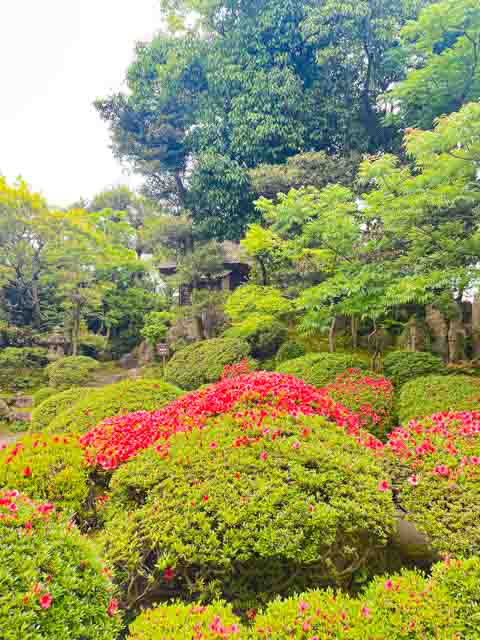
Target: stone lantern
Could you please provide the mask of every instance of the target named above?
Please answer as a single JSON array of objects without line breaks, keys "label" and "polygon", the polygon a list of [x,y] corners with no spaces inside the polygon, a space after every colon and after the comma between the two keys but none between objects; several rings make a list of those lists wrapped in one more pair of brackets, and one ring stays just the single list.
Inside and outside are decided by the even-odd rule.
[{"label": "stone lantern", "polygon": [[62,330],[60,327],[56,327],[46,340],[46,344],[48,348],[48,356],[49,360],[54,361],[59,359],[65,356],[66,340]]}]

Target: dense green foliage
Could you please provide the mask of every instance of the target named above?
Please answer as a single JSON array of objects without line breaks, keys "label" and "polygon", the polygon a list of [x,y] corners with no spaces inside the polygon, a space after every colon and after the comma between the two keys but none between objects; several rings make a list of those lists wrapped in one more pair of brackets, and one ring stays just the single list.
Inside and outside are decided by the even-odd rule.
[{"label": "dense green foliage", "polygon": [[112,482],[114,493],[113,516],[108,523],[103,536],[105,552],[114,564],[118,578],[128,600],[134,602],[141,593],[155,599],[177,596],[190,599],[196,595],[208,599],[225,596],[247,608],[280,593],[291,593],[308,585],[348,584],[358,572],[374,568],[393,530],[394,512],[389,492],[380,492],[378,486],[383,478],[381,467],[346,434],[322,418],[308,418],[267,420],[259,427],[254,420],[246,429],[244,421],[224,416],[202,430],[176,436],[170,443],[168,456],[160,456],[156,450],[147,450],[115,473]]},{"label": "dense green foliage", "polygon": [[33,391],[43,386],[47,383],[47,378],[44,369],[0,368],[0,388],[3,391],[18,392],[26,392]]},{"label": "dense green foliage", "polygon": [[247,342],[236,338],[219,338],[192,344],[178,351],[167,364],[165,375],[167,381],[185,390],[193,390],[205,384],[217,381],[221,376],[225,366],[237,363],[249,355],[250,348]]},{"label": "dense green foliage", "polygon": [[84,385],[90,381],[92,375],[99,367],[99,363],[93,359],[87,356],[72,356],[70,357],[62,358],[50,364],[46,369],[50,386],[59,389],[67,389],[71,387]]},{"label": "dense green foliage", "polygon": [[404,423],[411,419],[429,415],[440,412],[453,411],[480,411],[480,380],[472,377],[463,375],[445,376],[432,375],[413,379],[402,386],[398,400],[398,414],[400,422]]},{"label": "dense green foliage", "polygon": [[106,418],[138,411],[149,411],[159,409],[180,396],[182,392],[179,388],[160,380],[140,379],[142,380],[127,380],[98,389],[90,390],[82,396],[77,393],[75,400],[69,403],[61,412],[57,412],[55,419],[51,420],[47,430],[52,433],[58,433],[72,431],[83,433],[92,428]]},{"label": "dense green foliage", "polygon": [[323,387],[329,383],[334,382],[337,375],[343,373],[349,369],[366,369],[366,363],[360,358],[354,355],[346,354],[314,353],[310,353],[306,355],[289,361],[282,362],[276,369],[281,373],[292,375],[303,380],[309,384],[318,387]]},{"label": "dense green foliage", "polygon": [[52,395],[49,393],[46,399],[33,409],[31,429],[39,432],[45,430],[56,416],[62,413],[76,403],[83,392],[78,388],[75,387],[59,393],[57,388]]},{"label": "dense green foliage", "polygon": [[306,353],[305,347],[301,344],[294,341],[288,340],[281,345],[276,355],[276,361],[278,365],[286,361],[291,360],[298,358],[303,357]]},{"label": "dense green foliage", "polygon": [[83,462],[83,452],[75,436],[68,434],[59,438],[44,434],[31,434],[23,437],[20,445],[11,445],[0,452],[0,489],[18,489],[34,499],[52,502],[70,517],[84,511],[90,488],[87,470]]},{"label": "dense green foliage", "polygon": [[284,324],[276,320],[269,317],[255,316],[254,315],[228,329],[225,333],[226,337],[234,338],[245,341],[249,344],[251,357],[261,360],[271,358],[276,354],[279,348],[288,336],[288,330]]},{"label": "dense green foliage", "polygon": [[[113,640],[120,631],[120,616],[108,614],[112,609],[113,586],[103,571],[103,567],[91,543],[81,536],[75,527],[68,526],[52,512],[53,505],[46,503],[36,505],[23,495],[11,496],[6,492],[0,492],[2,518],[0,522],[0,636],[5,640],[48,640],[55,638],[81,638],[85,640]],[[13,516],[10,504],[17,510]]]},{"label": "dense green foliage", "polygon": [[400,386],[412,379],[430,374],[437,374],[446,373],[446,369],[442,361],[439,357],[427,352],[406,352],[398,351],[387,355],[384,360],[383,364],[383,368],[385,376],[393,381],[395,385]]},{"label": "dense green foliage", "polygon": [[43,387],[37,390],[33,395],[33,407],[37,407],[45,400],[51,396],[58,394],[58,390],[57,390],[52,387]]},{"label": "dense green foliage", "polygon": [[47,351],[41,348],[24,348],[8,347],[1,351],[0,352],[0,368],[40,368],[48,364]]}]

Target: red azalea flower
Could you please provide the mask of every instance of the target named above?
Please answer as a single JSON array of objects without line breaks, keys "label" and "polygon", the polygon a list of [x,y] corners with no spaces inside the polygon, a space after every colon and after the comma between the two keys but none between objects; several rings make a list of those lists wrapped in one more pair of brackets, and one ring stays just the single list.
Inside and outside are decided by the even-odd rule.
[{"label": "red azalea flower", "polygon": [[31,469],[28,465],[23,471],[23,476],[26,478],[31,477],[32,473]]},{"label": "red azalea flower", "polygon": [[39,600],[40,606],[44,609],[49,609],[52,603],[53,597],[49,594],[51,593],[47,593],[43,595],[39,598]]},{"label": "red azalea flower", "polygon": [[118,600],[114,598],[112,598],[109,603],[107,610],[108,615],[112,617],[113,616],[117,613],[119,606]]},{"label": "red azalea flower", "polygon": [[388,481],[386,480],[384,480],[379,483],[378,488],[381,492],[385,492],[388,491],[389,487],[390,486]]},{"label": "red azalea flower", "polygon": [[165,569],[163,573],[164,578],[166,581],[170,581],[174,579],[175,575],[174,570],[171,568],[169,567]]},{"label": "red azalea flower", "polygon": [[262,451],[260,455],[260,459],[264,461],[267,460],[268,456],[268,453],[266,451]]}]

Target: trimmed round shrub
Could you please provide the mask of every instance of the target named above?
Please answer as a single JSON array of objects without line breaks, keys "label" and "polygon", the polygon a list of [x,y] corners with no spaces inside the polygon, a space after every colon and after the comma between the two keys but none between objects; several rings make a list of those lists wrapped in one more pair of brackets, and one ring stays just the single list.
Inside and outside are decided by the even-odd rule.
[{"label": "trimmed round shrub", "polygon": [[0,491],[0,637],[4,640],[50,640],[54,639],[113,640],[118,637],[122,620],[117,612],[113,586],[106,576],[101,563],[90,543],[73,527],[57,517],[52,504],[48,503],[37,504],[16,491]]},{"label": "trimmed round shrub", "polygon": [[251,356],[261,360],[273,357],[277,352],[280,346],[285,340],[288,334],[286,326],[282,323],[270,317],[256,316],[251,316],[230,328],[225,333],[226,338],[227,337],[245,340],[249,344]]},{"label": "trimmed round shrub", "polygon": [[[158,441],[166,441],[176,433],[203,427],[209,417],[236,411],[257,414],[260,421],[263,414],[321,415],[333,421],[351,434],[359,435],[359,419],[320,390],[290,376],[267,372],[256,372],[251,374],[224,378],[219,382],[186,395],[155,412],[138,412],[108,419],[80,438],[86,449],[87,458],[92,465],[97,465],[107,470],[114,469]],[[383,446],[375,437],[362,435],[362,443],[374,450]]]},{"label": "trimmed round shrub", "polygon": [[[114,474],[112,481],[113,498],[112,514],[102,535],[105,555],[111,560],[127,601],[136,602],[140,593],[151,602],[172,598],[212,600],[226,598],[245,610],[278,594],[291,594],[309,586],[350,585],[356,575],[366,576],[378,563],[394,529],[395,511],[382,468],[369,453],[343,431],[323,418],[310,416],[269,418],[264,416],[263,422],[246,414],[215,419],[204,429],[177,435],[164,445],[143,453]],[[130,509],[118,508],[125,500]]]},{"label": "trimmed round shrub", "polygon": [[336,381],[324,387],[324,391],[334,400],[344,406],[359,418],[360,426],[380,438],[384,438],[394,424],[394,389],[392,383],[384,377],[366,373],[359,370],[350,370],[337,377]]},{"label": "trimmed round shrub", "polygon": [[52,387],[43,387],[33,394],[33,407],[37,407],[45,400],[51,396],[57,394],[59,390],[57,390]]},{"label": "trimmed round shrub", "polygon": [[48,364],[47,350],[39,347],[25,347],[21,348],[15,347],[8,347],[0,351],[0,368],[7,368],[19,369],[26,368],[42,368]]},{"label": "trimmed round shrub", "polygon": [[46,370],[49,381],[49,385],[57,389],[65,389],[86,384],[90,380],[93,373],[101,365],[95,360],[86,356],[70,356],[58,360],[47,366]]},{"label": "trimmed round shrub", "polygon": [[42,434],[33,434],[23,437],[21,441],[10,446],[4,445],[0,447],[0,488],[16,488],[33,498],[53,502],[70,516],[83,511],[89,495],[91,485],[87,468],[84,463],[83,451],[75,436],[69,435],[61,438]]},{"label": "trimmed round shrub", "polygon": [[98,389],[90,390],[79,399],[78,391],[74,402],[70,404],[50,422],[47,431],[54,433],[73,431],[77,433],[83,433],[93,428],[103,420],[107,418],[129,413],[133,411],[148,411],[161,408],[182,395],[182,391],[176,387],[160,380],[127,380]]},{"label": "trimmed round shrub", "polygon": [[250,349],[248,343],[240,339],[228,338],[217,338],[192,344],[177,352],[169,362],[166,367],[165,377],[167,381],[178,386],[183,389],[192,390],[209,383],[219,380],[225,366],[240,362],[249,355]]},{"label": "trimmed round shrub", "polygon": [[302,357],[307,354],[306,353],[305,347],[301,344],[294,341],[288,341],[281,345],[278,351],[276,357],[276,361],[278,365],[286,361],[291,360]]},{"label": "trimmed round shrub", "polygon": [[469,411],[480,410],[480,379],[462,375],[455,375],[445,376],[431,375],[417,378],[403,385],[400,392],[398,403],[398,414],[401,423],[407,422],[411,419],[430,415],[441,412],[460,411]]},{"label": "trimmed round shrub", "polygon": [[338,375],[350,369],[358,369],[362,370],[367,368],[364,361],[353,355],[346,354],[314,353],[310,353],[305,356],[281,363],[277,368],[279,372],[297,377],[314,386],[318,387],[322,387],[334,381]]},{"label": "trimmed round shrub", "polygon": [[442,374],[446,373],[446,368],[441,358],[430,353],[424,352],[397,351],[389,354],[384,359],[383,365],[384,369],[384,375],[391,380],[396,386],[400,386],[412,379],[431,374]]},{"label": "trimmed round shrub", "polygon": [[388,437],[387,451],[398,494],[397,501],[406,514],[406,519],[414,523],[417,529],[426,535],[432,546],[437,552],[463,556],[480,555],[480,529],[478,525],[480,517],[480,412],[442,413],[418,420],[412,420],[408,425],[394,430]]},{"label": "trimmed round shrub", "polygon": [[51,395],[39,405],[34,407],[32,414],[31,430],[37,431],[41,431],[45,430],[54,418],[73,405],[77,402],[79,397],[82,392],[77,388],[72,388],[59,393],[56,389],[53,396]]},{"label": "trimmed round shrub", "polygon": [[241,630],[239,618],[233,614],[231,607],[223,603],[215,603],[209,606],[185,604],[179,602],[144,611],[130,626],[128,640],[163,640],[167,638],[171,640],[186,640],[192,638],[197,638],[201,640],[210,640],[222,638],[231,638],[235,640],[246,639],[246,629]]}]

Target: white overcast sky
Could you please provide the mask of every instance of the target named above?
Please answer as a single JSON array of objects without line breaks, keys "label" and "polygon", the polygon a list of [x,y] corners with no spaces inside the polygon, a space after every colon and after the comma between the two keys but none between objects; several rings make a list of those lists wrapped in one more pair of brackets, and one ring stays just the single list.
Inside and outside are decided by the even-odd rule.
[{"label": "white overcast sky", "polygon": [[0,172],[10,180],[20,175],[37,191],[41,191],[51,204],[68,205],[82,196],[88,198],[107,186],[120,183],[135,184],[135,178],[126,176],[110,151],[108,130],[92,106],[94,100],[121,88],[127,67],[132,59],[136,41],[149,39],[161,26],[161,14],[158,0],[0,0]]}]

